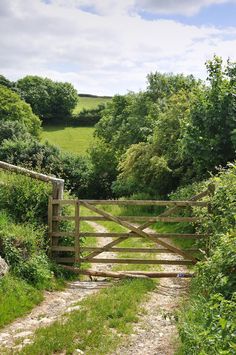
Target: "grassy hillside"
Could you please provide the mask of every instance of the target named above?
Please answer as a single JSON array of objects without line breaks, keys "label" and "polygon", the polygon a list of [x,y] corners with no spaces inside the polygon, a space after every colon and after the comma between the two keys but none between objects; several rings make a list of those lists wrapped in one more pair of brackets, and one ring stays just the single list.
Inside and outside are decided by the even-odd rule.
[{"label": "grassy hillside", "polygon": [[68,127],[61,125],[50,125],[43,128],[42,141],[49,141],[50,143],[55,145],[66,151],[79,154],[85,154],[90,144],[94,140],[93,136],[94,128],[92,127]]},{"label": "grassy hillside", "polygon": [[100,104],[106,103],[110,101],[111,99],[111,98],[93,97],[79,97],[79,101],[77,105],[74,110],[74,114],[80,113],[79,112],[83,109],[93,109],[97,107]]}]

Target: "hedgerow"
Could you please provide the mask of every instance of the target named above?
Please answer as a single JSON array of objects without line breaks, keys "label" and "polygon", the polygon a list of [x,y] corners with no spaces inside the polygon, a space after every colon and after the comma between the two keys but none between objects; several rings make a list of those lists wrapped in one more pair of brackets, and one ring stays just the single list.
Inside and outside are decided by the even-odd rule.
[{"label": "hedgerow", "polygon": [[[236,164],[230,164],[227,169],[220,171],[218,175],[209,181],[215,183],[215,192],[211,199],[211,214],[206,211],[202,214],[203,219],[201,224],[198,228],[200,232],[204,232],[209,234],[208,255],[205,260],[198,263],[195,268],[195,276],[192,282],[189,302],[183,308],[179,315],[179,332],[182,343],[180,351],[181,354],[213,354],[235,354],[236,348],[236,217]],[[184,192],[179,191],[179,195]]]}]

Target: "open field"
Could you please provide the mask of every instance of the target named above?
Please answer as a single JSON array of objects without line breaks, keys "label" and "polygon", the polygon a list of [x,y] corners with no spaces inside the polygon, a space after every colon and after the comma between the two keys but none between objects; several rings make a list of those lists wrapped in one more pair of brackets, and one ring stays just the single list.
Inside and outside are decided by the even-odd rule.
[{"label": "open field", "polygon": [[110,98],[94,97],[79,97],[79,101],[73,112],[75,114],[79,113],[82,109],[92,109],[96,108],[99,104],[104,104],[110,101],[111,100]]},{"label": "open field", "polygon": [[48,141],[48,142],[57,146],[63,150],[70,152],[84,155],[89,147],[94,138],[93,135],[94,131],[94,127],[69,127],[61,125],[51,125],[43,127],[42,140],[43,142]]}]

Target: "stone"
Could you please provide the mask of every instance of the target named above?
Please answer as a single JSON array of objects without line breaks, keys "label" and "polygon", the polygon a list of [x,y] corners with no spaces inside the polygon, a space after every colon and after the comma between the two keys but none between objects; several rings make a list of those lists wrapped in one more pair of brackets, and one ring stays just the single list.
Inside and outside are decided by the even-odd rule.
[{"label": "stone", "polygon": [[83,354],[85,353],[81,350],[79,349],[77,349],[75,350],[73,355],[76,354]]},{"label": "stone", "polygon": [[3,258],[0,257],[0,277],[2,277],[8,272],[9,268],[8,264],[6,262]]}]

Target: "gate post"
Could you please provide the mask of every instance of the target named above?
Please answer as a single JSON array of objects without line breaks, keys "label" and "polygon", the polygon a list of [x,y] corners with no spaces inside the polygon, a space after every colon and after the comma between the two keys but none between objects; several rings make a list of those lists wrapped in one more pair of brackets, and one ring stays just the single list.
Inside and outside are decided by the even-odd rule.
[{"label": "gate post", "polygon": [[75,247],[75,263],[80,263],[80,202],[78,199],[76,200],[75,211]]},{"label": "gate post", "polygon": [[59,181],[53,181],[52,184],[52,195],[51,199],[49,198],[49,207],[50,205],[51,203],[51,209],[49,208],[49,219],[51,214],[51,223],[49,220],[49,234],[50,232],[50,227],[51,229],[51,246],[55,246],[58,245],[58,238],[53,239],[52,234],[54,232],[58,232],[59,226],[60,221],[53,221],[53,217],[59,217],[61,214],[61,208],[59,203],[55,204],[56,203],[52,204],[52,200],[61,200],[63,199],[64,187],[64,181],[63,180]]}]

